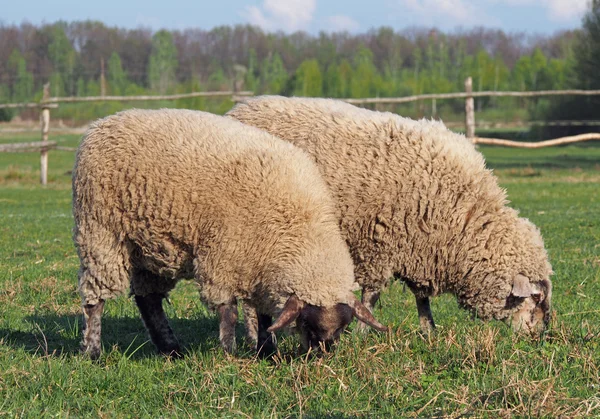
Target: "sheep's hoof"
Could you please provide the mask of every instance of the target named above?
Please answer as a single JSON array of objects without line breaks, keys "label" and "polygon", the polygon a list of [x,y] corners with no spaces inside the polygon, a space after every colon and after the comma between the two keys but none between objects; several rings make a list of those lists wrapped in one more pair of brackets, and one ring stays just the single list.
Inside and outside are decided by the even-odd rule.
[{"label": "sheep's hoof", "polygon": [[257,354],[260,359],[266,359],[272,357],[277,351],[276,345],[274,344],[272,340],[265,340],[259,347],[257,344]]},{"label": "sheep's hoof", "polygon": [[101,354],[101,348],[98,346],[86,346],[82,344],[80,349],[82,353],[86,356],[87,356],[92,360],[98,360]]},{"label": "sheep's hoof", "polygon": [[182,352],[180,348],[178,347],[168,350],[161,350],[158,352],[162,355],[171,359],[181,359],[184,357]]},{"label": "sheep's hoof", "polygon": [[354,330],[361,334],[364,334],[368,333],[370,326],[365,323],[364,323],[361,321],[357,321],[357,324]]}]

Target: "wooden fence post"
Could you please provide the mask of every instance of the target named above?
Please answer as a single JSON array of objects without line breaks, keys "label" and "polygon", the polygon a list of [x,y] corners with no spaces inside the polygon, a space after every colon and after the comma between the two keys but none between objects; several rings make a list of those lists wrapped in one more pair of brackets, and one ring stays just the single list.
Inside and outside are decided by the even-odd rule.
[{"label": "wooden fence post", "polygon": [[[475,136],[475,121],[474,98],[470,95],[466,97],[465,106],[465,119],[466,137],[472,140]],[[472,94],[472,78],[468,77],[465,81],[465,90],[467,94]]]},{"label": "wooden fence post", "polygon": [[[41,114],[40,118],[41,122],[41,129],[42,143],[47,143],[48,141],[49,126],[50,120],[50,109],[47,102],[50,97],[50,82],[43,85],[43,96],[41,102]],[[43,146],[41,150],[40,171],[40,178],[42,186],[47,184],[48,160],[48,148]]]},{"label": "wooden fence post", "polygon": [[105,76],[104,59],[105,58],[101,57],[101,65],[100,84],[100,96],[104,97],[105,95],[106,97],[106,81]]}]

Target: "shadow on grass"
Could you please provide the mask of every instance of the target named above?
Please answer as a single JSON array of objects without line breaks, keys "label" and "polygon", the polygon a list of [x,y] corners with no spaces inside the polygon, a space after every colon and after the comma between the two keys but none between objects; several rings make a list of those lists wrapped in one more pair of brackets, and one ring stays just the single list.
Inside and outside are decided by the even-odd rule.
[{"label": "shadow on grass", "polygon": [[598,169],[599,153],[590,156],[578,155],[560,154],[554,155],[542,156],[524,155],[516,152],[510,157],[504,156],[500,157],[492,156],[487,159],[487,167],[494,169],[516,169],[528,167],[534,169],[571,169],[594,170]]},{"label": "shadow on grass", "polygon": [[[52,313],[46,314],[37,314],[26,317],[26,321],[32,326],[32,332],[25,332],[21,330],[0,329],[0,337],[5,344],[17,349],[22,349],[38,356],[80,356],[79,347],[82,330],[82,321],[81,316],[71,315],[59,315]],[[131,359],[139,359],[158,356],[152,343],[150,342],[143,324],[140,318],[102,316],[102,345],[104,353],[110,352],[113,347]],[[219,349],[219,341],[218,334],[219,328],[218,319],[213,316],[188,319],[174,318],[169,321],[185,352],[199,352],[203,353]],[[236,356],[252,356],[251,352],[241,344],[243,340],[242,331],[238,330],[236,334],[239,349]]]}]

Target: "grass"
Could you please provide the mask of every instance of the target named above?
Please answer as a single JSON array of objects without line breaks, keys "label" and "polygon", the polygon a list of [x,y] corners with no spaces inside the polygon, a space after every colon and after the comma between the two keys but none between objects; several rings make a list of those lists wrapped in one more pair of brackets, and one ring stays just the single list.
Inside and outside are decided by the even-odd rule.
[{"label": "grass", "polygon": [[[237,357],[225,356],[219,347],[217,319],[202,306],[192,283],[180,283],[166,308],[174,329],[189,352],[183,361],[172,361],[155,355],[132,301],[125,297],[108,302],[103,325],[104,354],[99,362],[92,362],[77,354],[81,328],[79,300],[76,291],[77,258],[71,241],[70,176],[74,153],[50,151],[49,186],[39,187],[39,157],[36,153],[0,154],[0,416],[121,417],[316,417],[342,418],[376,416],[403,417],[587,417],[600,416],[600,147],[567,147],[538,150],[522,150],[480,147],[508,192],[513,205],[542,229],[554,269],[554,316],[551,329],[541,340],[521,339],[501,323],[472,320],[449,295],[434,299],[431,306],[440,330],[428,340],[420,335],[413,296],[397,282],[384,295],[376,314],[383,322],[394,325],[389,335],[371,333],[364,337],[350,331],[344,335],[337,351],[320,359],[306,359],[298,354],[296,337],[280,337],[280,347],[284,357],[271,362],[255,360],[251,352],[243,349]],[[0,142],[33,141],[28,135],[0,136]],[[78,135],[53,137],[65,145],[76,145]]]}]

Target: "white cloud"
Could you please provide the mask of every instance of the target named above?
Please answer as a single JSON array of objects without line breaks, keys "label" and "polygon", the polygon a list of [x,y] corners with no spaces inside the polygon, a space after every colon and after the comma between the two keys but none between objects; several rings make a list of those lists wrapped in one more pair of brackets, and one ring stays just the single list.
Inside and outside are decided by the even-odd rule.
[{"label": "white cloud", "polygon": [[550,17],[557,20],[569,20],[580,17],[587,10],[588,4],[588,0],[549,0],[548,5],[549,9]]},{"label": "white cloud", "polygon": [[424,23],[430,24],[440,22],[440,18],[443,22],[456,25],[469,24],[480,24],[486,17],[482,9],[477,7],[473,3],[463,0],[399,0],[399,5],[407,11],[413,12],[421,18],[421,22],[415,22],[416,27]]},{"label": "white cloud", "polygon": [[262,6],[249,6],[242,13],[249,23],[259,26],[264,29],[269,31],[276,30],[283,30],[288,32],[307,29],[313,19],[313,15],[316,7],[316,0],[263,0]]},{"label": "white cloud", "polygon": [[351,32],[356,31],[360,28],[360,24],[355,20],[350,17],[343,15],[335,15],[327,18],[327,31],[335,32],[342,31],[347,31]]},{"label": "white cloud", "polygon": [[567,21],[580,18],[587,9],[590,0],[487,0],[497,4],[505,4],[511,6],[523,6],[525,5],[541,7],[546,9],[546,13],[550,19],[558,21]]}]

